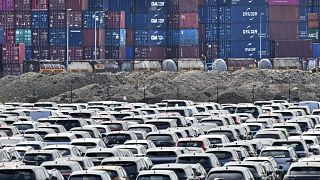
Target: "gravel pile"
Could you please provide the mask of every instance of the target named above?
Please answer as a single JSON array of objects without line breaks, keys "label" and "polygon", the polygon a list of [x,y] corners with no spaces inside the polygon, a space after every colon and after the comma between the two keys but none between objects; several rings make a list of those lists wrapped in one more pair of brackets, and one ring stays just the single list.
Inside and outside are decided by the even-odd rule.
[{"label": "gravel pile", "polygon": [[154,103],[164,99],[188,99],[196,101],[217,101],[217,87],[218,89],[218,99],[220,103],[230,103],[251,102],[253,99],[253,87],[255,100],[267,100],[277,98],[288,99],[289,89],[289,83],[292,90],[292,99],[297,100],[318,100],[320,96],[320,92],[318,86],[320,83],[320,73],[314,73],[303,71],[291,70],[285,71],[263,70],[244,70],[231,73],[211,72],[206,73],[197,71],[173,73],[163,72],[141,72],[127,73],[123,72],[115,74],[108,73],[100,74],[61,74],[53,76],[45,76],[40,74],[30,73],[24,75],[20,77],[8,76],[0,79],[0,102],[7,102],[11,101],[20,102],[51,101],[62,103],[71,101],[71,90],[72,88],[73,102],[84,102],[96,100],[126,100],[130,102],[134,102],[138,101]]}]

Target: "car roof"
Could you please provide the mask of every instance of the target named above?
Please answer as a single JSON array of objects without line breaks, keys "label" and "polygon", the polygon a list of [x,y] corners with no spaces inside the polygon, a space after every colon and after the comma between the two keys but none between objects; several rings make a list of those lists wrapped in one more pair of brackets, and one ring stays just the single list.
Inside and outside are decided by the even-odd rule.
[{"label": "car roof", "polygon": [[85,171],[77,171],[73,172],[70,176],[79,175],[83,175],[87,174],[92,175],[97,175],[102,176],[100,175],[104,175],[107,173],[105,171],[93,170],[87,170]]},{"label": "car roof", "polygon": [[82,138],[78,139],[73,139],[71,143],[76,143],[81,142],[85,143],[86,142],[95,142],[96,143],[102,141],[101,139],[97,138]]},{"label": "car roof", "polygon": [[168,170],[149,170],[145,171],[141,171],[140,170],[139,175],[145,175],[154,174],[169,175],[176,175],[174,171]]},{"label": "car roof", "polygon": [[78,162],[65,160],[58,160],[54,161],[46,161],[41,164],[41,166],[51,165],[54,166],[52,165],[61,166],[73,166],[78,164]]},{"label": "car roof", "polygon": [[105,170],[116,170],[123,169],[123,167],[121,166],[105,166],[101,165],[103,166],[95,166],[90,169],[93,170],[100,170],[98,169]]},{"label": "car roof", "polygon": [[263,149],[262,150],[262,151],[267,150],[292,150],[293,148],[292,147],[282,146],[269,146],[271,147],[266,147]]},{"label": "car roof", "polygon": [[209,173],[222,171],[237,171],[244,172],[249,169],[245,167],[234,166],[230,166],[232,167],[216,167],[212,169],[211,169]]},{"label": "car roof", "polygon": [[183,164],[175,163],[172,163],[168,164],[157,164],[152,167],[153,168],[169,168],[180,169],[184,169],[189,167],[193,168],[188,164]]}]

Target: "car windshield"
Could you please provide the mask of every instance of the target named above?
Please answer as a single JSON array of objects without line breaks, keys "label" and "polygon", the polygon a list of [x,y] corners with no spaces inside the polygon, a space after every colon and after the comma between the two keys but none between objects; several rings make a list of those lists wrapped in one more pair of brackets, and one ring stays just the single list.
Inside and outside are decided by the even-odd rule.
[{"label": "car windshield", "polygon": [[44,140],[44,142],[70,142],[71,141],[69,137],[45,137]]},{"label": "car windshield", "polygon": [[136,180],[171,180],[171,179],[170,177],[166,175],[161,175],[154,174],[150,175],[146,175],[138,176],[140,177]]},{"label": "car windshield", "polygon": [[108,144],[124,144],[124,142],[131,139],[131,138],[129,134],[111,134],[107,135]]},{"label": "car windshield", "polygon": [[253,115],[254,117],[258,117],[259,113],[257,108],[255,107],[238,107],[236,111],[238,113],[248,113]]},{"label": "car windshield", "polygon": [[18,124],[13,126],[17,127],[18,130],[23,130],[32,129],[33,127],[33,125],[29,124]]},{"label": "car windshield", "polygon": [[208,139],[211,145],[212,144],[218,144],[222,143],[222,140],[219,138],[208,138]]},{"label": "car windshield", "polygon": [[74,118],[83,118],[88,119],[92,116],[91,115],[90,113],[70,113],[70,117],[71,116]]},{"label": "car windshield", "polygon": [[28,170],[12,169],[2,169],[4,170],[0,170],[0,179],[6,180],[4,179],[17,180],[36,180],[36,178],[34,172],[32,170]]},{"label": "car windshield", "polygon": [[169,135],[162,135],[158,134],[160,135],[151,135],[147,137],[148,140],[157,141],[172,141],[172,137]]},{"label": "car windshield", "polygon": [[57,120],[56,123],[58,125],[60,125],[64,126],[67,131],[69,131],[71,128],[76,127],[81,127],[81,125],[79,121],[77,120]]},{"label": "car windshield", "polygon": [[292,147],[296,150],[294,151],[304,151],[304,147],[302,143],[298,142],[275,142],[271,145],[274,146],[281,146]]},{"label": "car windshield", "polygon": [[261,129],[261,127],[257,125],[249,125],[250,130],[253,131],[257,131]]},{"label": "car windshield", "polygon": [[215,151],[217,152],[210,152],[213,153],[219,160],[230,159],[233,157],[231,152]]},{"label": "car windshield", "polygon": [[177,146],[180,147],[199,147],[203,146],[203,142],[199,141],[181,141],[177,143]]},{"label": "car windshield", "polygon": [[157,157],[177,157],[177,154],[175,152],[171,151],[150,151],[149,153],[148,151],[146,155],[150,158]]},{"label": "car windshield", "polygon": [[320,177],[320,167],[312,167],[308,166],[306,167],[300,166],[298,167],[294,167],[290,170],[289,174],[290,172],[290,175],[312,175],[310,174],[315,175],[319,175]]},{"label": "car windshield", "polygon": [[206,170],[210,170],[212,167],[211,159],[208,157],[199,157],[192,156],[188,157],[179,157],[178,159],[178,163],[187,164],[196,164],[198,163],[202,165]]},{"label": "car windshield", "polygon": [[262,151],[260,156],[263,157],[267,157],[282,158],[290,158],[290,155],[288,151],[284,150],[265,150],[267,151]]},{"label": "car windshield", "polygon": [[265,139],[280,139],[279,134],[273,134],[269,133],[267,134],[256,134],[256,138]]},{"label": "car windshield", "polygon": [[168,128],[170,128],[170,123],[168,122],[147,122],[147,124],[152,124],[156,126],[158,130],[164,130]]},{"label": "car windshield", "polygon": [[93,142],[75,142],[77,143],[72,143],[72,145],[77,146],[93,147],[94,147],[98,146]]},{"label": "car windshield", "polygon": [[209,175],[207,179],[208,180],[214,180],[218,179],[229,180],[245,180],[245,179],[242,173],[241,172],[233,171],[221,171],[219,172],[214,172]]},{"label": "car windshield", "polygon": [[88,153],[84,156],[89,157],[113,157],[115,156],[111,153],[103,152],[104,153],[100,152],[102,153],[98,152],[100,153],[96,152],[94,153]]},{"label": "car windshield", "polygon": [[51,154],[47,154],[39,153],[35,154],[31,153],[33,154],[25,154],[24,159],[27,161],[52,161],[53,159]]},{"label": "car windshield", "polygon": [[102,178],[100,176],[96,175],[75,175],[71,177],[70,176],[69,180],[102,180]]}]

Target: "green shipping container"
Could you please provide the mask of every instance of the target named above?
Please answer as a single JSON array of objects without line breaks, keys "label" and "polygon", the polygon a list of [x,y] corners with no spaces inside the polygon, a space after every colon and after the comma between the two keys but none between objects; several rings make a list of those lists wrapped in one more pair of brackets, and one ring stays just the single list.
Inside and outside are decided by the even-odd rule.
[{"label": "green shipping container", "polygon": [[317,29],[308,29],[308,38],[312,40],[314,42],[319,42],[319,30]]},{"label": "green shipping container", "polygon": [[32,38],[31,29],[16,29],[16,37],[15,41],[17,44],[22,43],[23,43],[27,46],[31,46],[32,44]]}]

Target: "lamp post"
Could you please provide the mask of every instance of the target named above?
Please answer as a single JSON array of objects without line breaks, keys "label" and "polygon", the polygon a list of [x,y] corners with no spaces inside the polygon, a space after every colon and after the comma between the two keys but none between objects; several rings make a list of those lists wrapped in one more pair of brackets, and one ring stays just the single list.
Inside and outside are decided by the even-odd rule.
[{"label": "lamp post", "polygon": [[264,14],[265,13],[260,13],[260,25],[259,40],[259,51],[260,49],[259,53],[260,61],[262,58],[262,17]]},{"label": "lamp post", "polygon": [[95,15],[98,13],[96,11],[93,17],[95,22],[94,25],[95,23],[95,32],[94,37],[95,35],[94,39],[95,45],[95,51],[94,49],[95,55],[95,60],[97,60],[97,21],[99,21],[99,16]]},{"label": "lamp post", "polygon": [[67,43],[66,41],[67,47],[67,52],[66,50],[67,55],[66,60],[66,70],[68,70],[69,58],[69,11],[73,10],[71,9],[67,9]]}]

